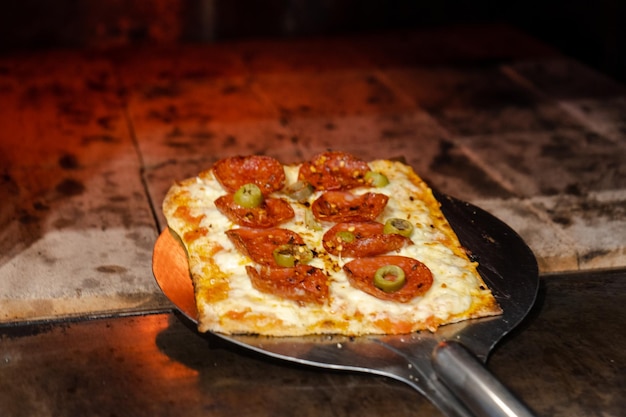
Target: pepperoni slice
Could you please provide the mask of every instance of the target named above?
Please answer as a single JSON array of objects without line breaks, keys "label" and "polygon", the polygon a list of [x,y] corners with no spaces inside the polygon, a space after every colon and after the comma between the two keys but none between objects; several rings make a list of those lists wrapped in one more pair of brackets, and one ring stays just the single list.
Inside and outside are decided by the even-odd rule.
[{"label": "pepperoni slice", "polygon": [[266,266],[262,266],[258,269],[251,266],[246,267],[247,272],[253,286],[259,291],[303,303],[310,303],[323,304],[328,298],[329,291],[328,286],[328,278],[321,269],[307,265],[300,264],[292,268],[274,268]]},{"label": "pepperoni slice", "polygon": [[[361,222],[359,223],[352,222],[348,223],[340,223],[335,225],[324,234],[323,239],[323,245],[327,252],[337,256],[354,257],[369,257],[379,255],[400,249],[406,245],[412,243],[409,238],[396,234],[388,234],[384,233],[384,225],[377,222]],[[349,239],[341,236],[347,232]]]},{"label": "pepperoni slice", "polygon": [[389,197],[383,194],[369,192],[358,196],[352,194],[346,191],[327,191],[315,200],[311,207],[313,214],[319,220],[338,223],[343,222],[358,222],[374,220],[384,209],[388,201]]},{"label": "pepperoni slice", "polygon": [[249,156],[237,156],[221,159],[214,164],[213,169],[215,176],[225,190],[232,193],[236,191],[242,186],[249,183],[254,183],[259,187],[264,195],[266,195],[278,190],[282,189],[285,183],[285,173],[282,164],[277,160],[268,156],[253,155]]},{"label": "pepperoni slice", "polygon": [[267,197],[260,206],[252,208],[246,208],[234,202],[233,194],[228,194],[218,198],[215,202],[216,208],[230,220],[238,225],[247,227],[266,228],[273,227],[281,223],[294,217],[294,212],[289,203],[281,199]]},{"label": "pepperoni slice", "polygon": [[[418,296],[422,295],[431,287],[433,280],[431,272],[424,264],[412,258],[387,255],[381,256],[355,259],[345,264],[343,268],[347,275],[349,281],[352,286],[361,290],[380,299],[406,303]],[[386,292],[378,288],[374,284],[374,276],[377,270],[385,265],[395,265],[401,268],[405,274],[406,282],[403,287],[394,292]]]},{"label": "pepperoni slice", "polygon": [[318,155],[311,160],[302,164],[299,171],[299,180],[307,181],[317,190],[346,190],[358,187],[365,184],[365,175],[370,169],[366,162],[348,153],[335,151],[322,153]]},{"label": "pepperoni slice", "polygon": [[273,251],[278,247],[285,244],[304,245],[302,238],[297,233],[287,229],[275,228],[264,229],[242,228],[226,231],[226,234],[233,243],[239,252],[249,257],[256,263],[270,266],[279,267],[274,258]]}]

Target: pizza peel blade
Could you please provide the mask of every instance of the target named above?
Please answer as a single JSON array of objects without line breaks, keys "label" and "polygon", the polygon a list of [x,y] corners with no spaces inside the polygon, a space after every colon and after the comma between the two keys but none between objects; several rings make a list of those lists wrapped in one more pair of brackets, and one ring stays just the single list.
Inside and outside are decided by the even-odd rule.
[{"label": "pizza peel blade", "polygon": [[[361,372],[389,377],[404,382],[424,395],[448,417],[493,416],[533,416],[532,412],[489,372],[485,365],[489,353],[496,343],[522,321],[534,304],[539,287],[538,267],[533,253],[518,235],[505,224],[488,213],[468,203],[443,195],[436,195],[446,216],[462,243],[479,263],[479,272],[502,307],[503,315],[466,321],[441,327],[436,333],[420,332],[405,335],[352,337],[331,335],[316,335],[297,337],[275,337],[214,334],[223,340],[264,355],[305,365],[341,370]],[[195,322],[197,314],[185,251],[175,237],[166,230],[159,237],[154,247],[153,270],[157,282],[166,296],[190,320]]]}]

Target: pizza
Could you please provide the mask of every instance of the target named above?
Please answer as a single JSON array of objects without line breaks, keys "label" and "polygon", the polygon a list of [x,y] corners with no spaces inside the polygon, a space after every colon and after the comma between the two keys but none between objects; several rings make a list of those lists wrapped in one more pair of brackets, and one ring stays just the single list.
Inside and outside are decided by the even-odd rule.
[{"label": "pizza", "polygon": [[365,161],[348,153],[329,150],[299,164],[283,164],[275,158],[260,155],[234,156],[219,160],[209,169],[172,185],[162,204],[169,229],[180,241],[186,250],[198,313],[198,330],[229,334],[256,334],[274,336],[291,336],[313,334],[363,335],[368,334],[401,334],[424,330],[435,331],[442,325],[501,313],[499,306],[477,271],[477,263],[470,259],[444,215],[430,188],[407,164],[390,160]]}]

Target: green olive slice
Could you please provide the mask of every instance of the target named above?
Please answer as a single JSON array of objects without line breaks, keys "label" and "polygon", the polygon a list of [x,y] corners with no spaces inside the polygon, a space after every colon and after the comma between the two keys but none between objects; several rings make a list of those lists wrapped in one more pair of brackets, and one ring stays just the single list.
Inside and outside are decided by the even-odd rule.
[{"label": "green olive slice", "polygon": [[274,259],[279,266],[284,267],[293,267],[298,264],[308,264],[313,258],[313,252],[305,245],[285,244],[277,247],[273,252]]},{"label": "green olive slice", "polygon": [[307,209],[306,211],[305,209],[304,217],[305,225],[308,229],[316,231],[321,231],[322,227],[320,223],[316,220],[311,210]]},{"label": "green olive slice", "polygon": [[285,193],[291,198],[299,202],[304,202],[312,195],[314,190],[312,185],[305,181],[298,181],[285,188]]},{"label": "green olive slice", "polygon": [[375,272],[374,279],[374,285],[383,291],[388,293],[400,290],[406,282],[406,277],[403,269],[396,265],[386,265],[381,267]]},{"label": "green olive slice", "polygon": [[366,183],[374,187],[380,188],[385,186],[389,184],[389,181],[386,175],[376,171],[368,171],[365,175],[365,179]]},{"label": "green olive slice", "polygon": [[414,227],[410,222],[404,219],[398,218],[389,218],[385,223],[383,231],[386,234],[398,234],[405,237],[410,237],[413,232]]},{"label": "green olive slice", "polygon": [[348,230],[343,230],[336,233],[335,237],[343,242],[350,243],[354,241],[356,237],[354,233]]},{"label": "green olive slice", "polygon": [[243,207],[248,208],[255,208],[260,206],[263,202],[263,195],[260,188],[256,184],[252,183],[248,183],[241,186],[235,193],[233,197],[235,203]]}]

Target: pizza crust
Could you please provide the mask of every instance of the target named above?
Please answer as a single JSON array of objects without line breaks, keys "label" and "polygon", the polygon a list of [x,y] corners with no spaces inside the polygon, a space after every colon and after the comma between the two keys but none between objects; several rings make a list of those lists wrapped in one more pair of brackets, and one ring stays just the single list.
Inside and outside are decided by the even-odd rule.
[{"label": "pizza crust", "polygon": [[[170,229],[179,236],[187,252],[198,311],[198,328],[200,332],[210,331],[228,334],[258,334],[276,336],[290,336],[310,334],[337,334],[352,335],[375,334],[400,334],[423,330],[436,331],[439,326],[468,319],[501,314],[497,302],[476,270],[477,264],[469,259],[428,186],[409,166],[396,161],[378,160],[369,162],[370,169],[386,174],[390,184],[375,191],[389,195],[389,202],[380,216],[380,221],[392,217],[407,218],[416,227],[411,238],[415,243],[400,250],[399,255],[411,257],[425,264],[433,274],[433,285],[425,294],[405,303],[381,300],[350,286],[342,267],[349,259],[327,254],[322,245],[322,235],[334,224],[322,222],[322,230],[313,230],[307,226],[306,212],[311,203],[322,193],[318,190],[304,203],[291,201],[296,217],[279,226],[298,232],[317,255],[310,264],[326,271],[329,282],[329,298],[326,304],[301,303],[258,291],[251,285],[245,269],[252,261],[237,251],[224,233],[237,226],[224,217],[215,207],[214,200],[225,193],[210,169],[170,187],[163,203],[163,210]],[[288,185],[296,181],[299,165],[284,166]],[[368,186],[350,190],[355,194],[372,191]],[[273,194],[284,198],[280,191]]]}]

